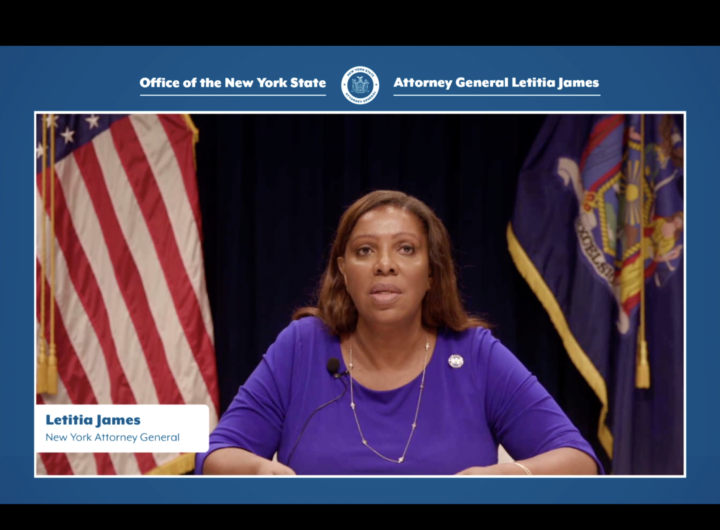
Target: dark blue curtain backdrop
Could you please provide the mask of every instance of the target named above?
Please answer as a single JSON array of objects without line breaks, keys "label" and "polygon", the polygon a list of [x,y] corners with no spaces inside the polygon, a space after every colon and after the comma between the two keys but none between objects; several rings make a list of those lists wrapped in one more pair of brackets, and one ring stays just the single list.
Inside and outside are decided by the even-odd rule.
[{"label": "dark blue curtain backdrop", "polygon": [[512,214],[519,171],[546,116],[538,115],[299,115],[192,115],[200,133],[197,158],[207,280],[214,325],[222,413],[280,331],[288,325],[294,309],[311,303],[340,217],[345,208],[367,192],[378,189],[397,189],[415,196],[431,206],[448,228],[455,250],[462,293],[468,310],[481,314],[495,325],[494,333],[535,374],[593,446],[609,472],[611,466],[596,437],[601,404],[571,362],[550,319],[513,264],[507,248],[506,228]]}]

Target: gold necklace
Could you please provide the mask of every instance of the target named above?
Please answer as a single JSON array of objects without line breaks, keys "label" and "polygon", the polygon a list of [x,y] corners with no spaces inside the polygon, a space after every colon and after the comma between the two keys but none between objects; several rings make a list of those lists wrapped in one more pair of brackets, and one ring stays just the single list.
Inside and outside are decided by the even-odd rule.
[{"label": "gold necklace", "polygon": [[411,431],[406,445],[402,455],[397,459],[388,458],[370,446],[363,433],[357,416],[353,390],[353,347],[352,349],[353,340],[351,337],[349,352],[349,370],[350,380],[351,406],[361,439],[363,444],[380,457],[388,461],[398,463],[402,463],[404,460],[417,425],[417,421],[420,408],[421,400],[423,393],[429,347],[429,340],[426,332],[425,355],[419,396],[414,420],[412,424]]}]

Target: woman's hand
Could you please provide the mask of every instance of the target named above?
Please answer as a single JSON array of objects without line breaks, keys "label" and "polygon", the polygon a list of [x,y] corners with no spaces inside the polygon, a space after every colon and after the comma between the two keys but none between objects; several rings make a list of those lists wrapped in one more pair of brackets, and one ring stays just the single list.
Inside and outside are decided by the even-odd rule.
[{"label": "woman's hand", "polygon": [[[559,448],[527,459],[519,460],[518,463],[527,468],[534,475],[598,475],[598,466],[591,457],[582,451],[572,448]],[[522,467],[513,463],[500,463],[484,467],[470,467],[458,473],[458,475],[528,475]]]},{"label": "woman's hand", "polygon": [[276,461],[264,461],[259,465],[256,475],[296,475],[296,473],[290,468]]},{"label": "woman's hand", "polygon": [[208,475],[297,475],[292,469],[276,461],[272,461],[261,457],[243,449],[229,447],[231,448],[222,448],[215,451],[208,455],[204,463],[203,474]]},{"label": "woman's hand", "polygon": [[468,468],[456,474],[458,475],[526,475],[523,469],[516,465],[507,463],[502,463],[483,467],[477,466]]}]

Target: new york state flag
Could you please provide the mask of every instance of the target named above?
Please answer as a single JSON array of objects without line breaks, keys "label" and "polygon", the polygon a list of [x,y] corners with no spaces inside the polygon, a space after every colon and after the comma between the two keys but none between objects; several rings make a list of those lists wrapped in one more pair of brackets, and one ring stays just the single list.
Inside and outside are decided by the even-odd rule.
[{"label": "new york state flag", "polygon": [[683,115],[549,115],[521,171],[513,217],[508,227],[509,250],[518,269],[548,311],[571,359],[603,404],[597,436],[612,462],[613,474],[683,474],[684,376],[684,209],[684,172]]}]

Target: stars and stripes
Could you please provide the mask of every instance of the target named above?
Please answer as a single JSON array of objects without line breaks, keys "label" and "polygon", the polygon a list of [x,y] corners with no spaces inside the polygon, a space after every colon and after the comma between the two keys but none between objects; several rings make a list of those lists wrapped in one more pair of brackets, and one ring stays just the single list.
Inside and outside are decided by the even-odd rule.
[{"label": "stars and stripes", "polygon": [[[41,320],[41,287],[51,290],[50,268],[43,265],[41,248],[42,214],[46,215],[46,248],[49,253],[54,238],[55,259],[54,322],[59,380],[57,395],[38,394],[38,403],[53,404],[208,404],[212,429],[217,422],[218,396],[212,321],[205,283],[201,242],[201,223],[194,165],[194,128],[188,118],[176,115],[69,115],[37,116],[36,198],[37,210],[37,319]],[[179,473],[193,459],[175,454],[41,454],[38,459],[38,474],[137,474],[157,471],[158,467],[174,462]],[[42,127],[55,134],[55,234],[50,234],[50,172],[47,168],[46,205],[42,200],[42,176],[43,152],[50,158],[50,137],[43,146]],[[50,306],[44,313],[46,336],[49,341]]]}]

